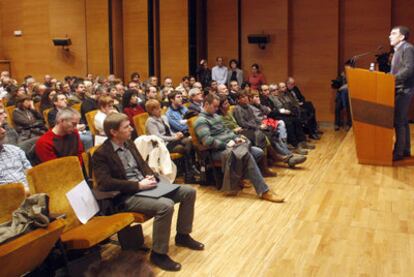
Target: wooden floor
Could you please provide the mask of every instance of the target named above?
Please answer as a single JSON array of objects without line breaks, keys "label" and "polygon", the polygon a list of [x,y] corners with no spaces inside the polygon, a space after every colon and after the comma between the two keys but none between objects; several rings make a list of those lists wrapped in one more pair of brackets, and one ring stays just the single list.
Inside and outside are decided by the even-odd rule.
[{"label": "wooden floor", "polygon": [[[205,251],[198,252],[176,247],[171,239],[170,255],[182,264],[182,270],[177,273],[170,273],[154,268],[158,276],[360,276],[414,276],[414,167],[391,167],[365,166],[357,164],[352,130],[347,133],[343,131],[335,132],[331,128],[326,129],[322,140],[317,143],[317,149],[312,151],[303,167],[294,170],[281,167],[274,167],[279,177],[267,179],[268,184],[278,193],[284,195],[287,200],[285,204],[276,204],[259,200],[252,189],[245,191],[236,198],[225,197],[213,188],[196,186],[198,192],[193,236],[207,245]],[[144,225],[144,232],[147,245],[151,243],[152,220]],[[120,250],[112,248],[112,252]]]}]

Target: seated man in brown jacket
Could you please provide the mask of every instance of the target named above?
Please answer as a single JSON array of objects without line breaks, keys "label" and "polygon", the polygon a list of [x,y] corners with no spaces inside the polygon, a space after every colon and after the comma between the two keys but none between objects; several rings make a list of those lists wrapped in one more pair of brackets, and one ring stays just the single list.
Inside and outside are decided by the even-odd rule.
[{"label": "seated man in brown jacket", "polygon": [[142,158],[134,144],[130,139],[132,130],[128,117],[124,114],[116,113],[107,116],[104,122],[104,131],[108,138],[96,151],[93,156],[93,169],[96,177],[98,188],[103,191],[121,191],[120,200],[115,203],[120,210],[125,211],[139,212],[154,217],[153,234],[153,245],[150,260],[156,265],[165,270],[176,271],[180,270],[181,265],[173,260],[167,255],[174,207],[174,203],[180,203],[177,224],[177,234],[175,238],[176,245],[187,247],[194,250],[204,250],[204,245],[191,238],[190,234],[192,229],[196,191],[189,186],[183,185],[171,193],[159,198],[152,198],[134,195],[137,192],[154,188],[157,183],[156,175]]}]

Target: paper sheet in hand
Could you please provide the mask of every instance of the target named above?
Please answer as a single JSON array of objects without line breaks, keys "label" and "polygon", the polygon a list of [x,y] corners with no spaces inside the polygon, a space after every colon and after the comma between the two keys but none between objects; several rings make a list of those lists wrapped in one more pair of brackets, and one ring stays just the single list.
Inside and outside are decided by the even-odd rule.
[{"label": "paper sheet in hand", "polygon": [[84,224],[91,218],[99,211],[99,207],[97,202],[90,189],[86,181],[83,181],[73,188],[73,189],[66,193],[66,196],[71,206],[80,222]]},{"label": "paper sheet in hand", "polygon": [[157,183],[157,187],[153,189],[141,191],[135,194],[137,196],[143,196],[153,198],[159,198],[179,188],[179,185],[173,184],[166,178],[162,176],[159,176],[159,182]]}]

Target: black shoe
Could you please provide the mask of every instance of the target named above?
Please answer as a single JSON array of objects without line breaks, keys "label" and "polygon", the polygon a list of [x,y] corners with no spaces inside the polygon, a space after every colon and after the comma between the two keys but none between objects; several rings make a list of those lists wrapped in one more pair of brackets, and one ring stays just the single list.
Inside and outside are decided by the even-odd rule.
[{"label": "black shoe", "polygon": [[316,133],[314,133],[309,136],[309,137],[314,140],[320,140],[321,137]]},{"label": "black shoe", "polygon": [[181,267],[181,264],[174,261],[166,254],[160,254],[155,252],[151,252],[150,257],[150,261],[155,265],[164,270],[169,271],[180,271]]},{"label": "black shoe", "polygon": [[339,125],[335,125],[334,129],[335,131],[339,131],[340,130],[340,126]]},{"label": "black shoe", "polygon": [[325,133],[321,130],[319,129],[315,132],[320,135],[324,134]]},{"label": "black shoe", "polygon": [[184,183],[189,184],[198,184],[200,182],[200,178],[199,176],[191,175],[189,176],[185,176],[184,181]]},{"label": "black shoe", "polygon": [[200,175],[201,173],[195,165],[193,165],[192,168],[192,172],[196,175]]},{"label": "black shoe", "polygon": [[411,157],[411,154],[407,152],[408,153],[404,153],[403,156],[403,157],[407,158],[405,157]]},{"label": "black shoe", "polygon": [[194,250],[204,250],[204,244],[201,243],[195,240],[188,234],[184,235],[185,234],[177,234],[175,238],[175,242],[177,246],[187,247],[188,248]]}]

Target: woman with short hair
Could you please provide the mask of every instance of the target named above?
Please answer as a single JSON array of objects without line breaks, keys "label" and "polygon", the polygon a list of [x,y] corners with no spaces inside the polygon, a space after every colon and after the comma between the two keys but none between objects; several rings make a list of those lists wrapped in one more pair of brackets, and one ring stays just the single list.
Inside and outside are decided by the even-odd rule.
[{"label": "woman with short hair", "polygon": [[114,107],[114,99],[110,96],[101,96],[98,101],[98,105],[99,109],[94,118],[94,125],[99,135],[104,136],[105,136],[104,128],[103,127],[103,123],[105,119],[108,115],[112,113],[117,112],[115,108]]},{"label": "woman with short hair", "polygon": [[146,103],[145,107],[149,115],[149,117],[145,125],[147,135],[154,135],[159,137],[163,140],[166,145],[168,150],[172,153],[179,153],[184,155],[185,165],[185,183],[195,183],[195,175],[199,173],[194,164],[194,157],[193,148],[192,144],[191,137],[187,137],[181,132],[174,133],[171,129],[166,116],[161,114],[161,106],[159,101],[154,99],[149,99]]}]

